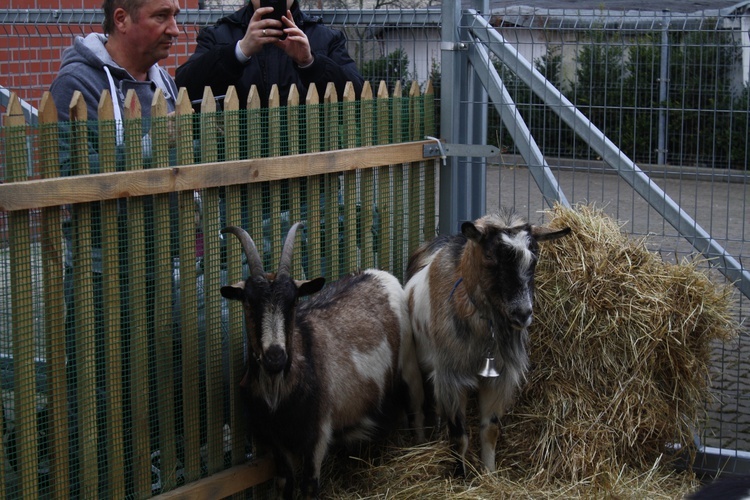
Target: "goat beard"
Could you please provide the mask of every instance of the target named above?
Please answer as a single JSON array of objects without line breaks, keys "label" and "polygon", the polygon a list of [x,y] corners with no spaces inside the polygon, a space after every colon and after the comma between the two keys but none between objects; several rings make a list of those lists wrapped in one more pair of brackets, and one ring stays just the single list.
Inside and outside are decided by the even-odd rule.
[{"label": "goat beard", "polygon": [[259,374],[258,387],[260,397],[264,400],[268,407],[273,413],[278,408],[279,404],[286,396],[286,387],[284,374],[283,370],[275,374],[269,374],[261,367]]},{"label": "goat beard", "polygon": [[244,390],[255,397],[262,398],[270,410],[275,412],[280,402],[288,391],[285,382],[285,369],[275,374],[269,374],[263,367],[262,363],[259,359],[254,357],[257,364],[257,378],[254,379],[250,368],[247,369],[240,383],[240,388]]}]

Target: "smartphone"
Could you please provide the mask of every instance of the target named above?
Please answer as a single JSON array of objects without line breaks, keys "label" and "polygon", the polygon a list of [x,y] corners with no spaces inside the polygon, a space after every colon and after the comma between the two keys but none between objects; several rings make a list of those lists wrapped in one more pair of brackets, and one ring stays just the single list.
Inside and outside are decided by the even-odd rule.
[{"label": "smartphone", "polygon": [[[280,21],[282,16],[286,15],[287,8],[287,4],[286,0],[260,0],[260,7],[273,7],[273,12],[269,14],[263,16],[264,19],[275,19]],[[282,40],[286,38],[285,32],[280,38]]]},{"label": "smartphone", "polygon": [[275,19],[280,21],[282,16],[286,14],[287,9],[286,0],[260,0],[260,7],[273,7],[274,11],[270,14],[267,14],[262,18],[267,19]]}]

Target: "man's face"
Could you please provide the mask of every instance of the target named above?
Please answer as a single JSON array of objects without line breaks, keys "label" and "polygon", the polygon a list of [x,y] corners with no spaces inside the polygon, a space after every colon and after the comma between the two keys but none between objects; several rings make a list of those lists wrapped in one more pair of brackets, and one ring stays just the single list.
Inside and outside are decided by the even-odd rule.
[{"label": "man's face", "polygon": [[180,10],[177,0],[146,0],[140,9],[126,21],[128,26],[126,36],[136,57],[142,60],[145,66],[149,67],[168,56],[174,39],[180,34],[176,21],[176,16]]}]

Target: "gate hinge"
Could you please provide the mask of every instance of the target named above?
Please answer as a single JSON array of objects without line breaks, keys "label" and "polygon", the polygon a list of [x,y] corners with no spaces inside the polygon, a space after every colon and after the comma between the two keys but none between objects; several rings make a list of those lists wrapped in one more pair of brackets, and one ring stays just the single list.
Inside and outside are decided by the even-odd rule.
[{"label": "gate hinge", "polygon": [[434,140],[435,144],[427,144],[423,146],[423,157],[428,158],[441,157],[445,162],[445,158],[449,156],[470,157],[491,157],[499,155],[500,151],[498,147],[487,145],[457,144],[447,144],[434,137],[427,136],[426,139]]}]

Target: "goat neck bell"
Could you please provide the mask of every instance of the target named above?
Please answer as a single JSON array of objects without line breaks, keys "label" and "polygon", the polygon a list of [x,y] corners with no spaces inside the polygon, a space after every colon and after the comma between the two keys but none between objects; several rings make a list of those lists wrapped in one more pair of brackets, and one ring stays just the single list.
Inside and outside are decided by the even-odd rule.
[{"label": "goat neck bell", "polygon": [[494,326],[491,320],[489,320],[490,336],[490,347],[487,352],[483,366],[478,373],[479,376],[486,378],[495,378],[500,376],[500,372],[496,368],[496,364],[494,356],[492,354],[492,348],[495,344],[495,331]]},{"label": "goat neck bell", "polygon": [[498,372],[496,368],[495,357],[488,355],[485,359],[484,364],[482,368],[478,373],[479,377],[490,378],[495,378],[500,376],[500,372]]}]

